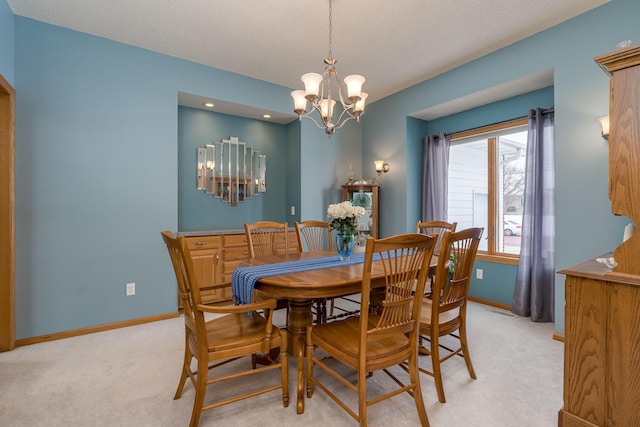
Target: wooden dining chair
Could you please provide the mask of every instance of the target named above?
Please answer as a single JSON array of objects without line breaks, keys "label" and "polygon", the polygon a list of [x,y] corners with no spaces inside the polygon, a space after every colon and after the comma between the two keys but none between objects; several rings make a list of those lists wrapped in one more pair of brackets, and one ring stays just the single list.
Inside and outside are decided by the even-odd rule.
[{"label": "wooden dining chair", "polygon": [[[441,253],[451,254],[450,258],[444,256],[438,257],[438,264],[436,268],[435,279],[430,297],[423,298],[419,329],[420,343],[429,342],[429,348],[421,346],[420,352],[431,356],[433,372],[420,367],[420,371],[434,377],[439,401],[446,403],[442,378],[441,363],[456,355],[463,357],[471,378],[476,379],[476,375],[470,358],[466,331],[467,303],[471,276],[483,228],[469,228],[456,232],[446,231],[442,237]],[[458,348],[452,349],[441,345],[440,338],[449,335],[456,339],[459,344]],[[441,350],[446,352],[443,356]]]},{"label": "wooden dining chair", "polygon": [[297,221],[294,223],[299,252],[307,252],[332,250],[333,246],[331,238],[331,233],[330,222],[327,222],[315,220],[308,220],[301,222]]},{"label": "wooden dining chair", "polygon": [[[307,372],[307,397],[311,398],[316,385],[363,426],[367,425],[367,407],[406,391],[413,397],[422,427],[429,424],[421,392],[418,365],[418,334],[420,306],[425,279],[430,264],[435,238],[417,234],[404,234],[378,240],[370,239],[366,243],[363,271],[360,315],[327,323],[308,326],[306,338]],[[389,375],[399,386],[390,391],[368,399],[367,392],[367,377],[380,370]],[[355,411],[339,398],[340,390],[322,383],[313,370],[316,366],[358,395],[358,406]],[[370,300],[371,285],[384,286],[384,298],[379,306],[374,307]],[[333,363],[346,365],[357,372],[357,381],[355,385],[340,375],[341,369]],[[402,381],[387,368],[406,362],[409,374],[407,380]],[[377,271],[384,271],[384,283],[371,283],[371,273],[373,268]],[[316,357],[315,352],[316,347],[327,353],[328,357]],[[416,293],[413,286],[417,279],[418,284]],[[381,259],[374,262],[374,257]]]},{"label": "wooden dining chair", "polygon": [[[308,220],[301,222],[295,221],[294,224],[299,252],[311,252],[331,250],[333,247],[331,236],[331,231],[330,222],[326,222],[315,220]],[[315,300],[316,323],[323,323],[327,321],[327,310],[326,306],[327,298],[319,298]],[[331,298],[331,308],[333,311],[333,298]]]},{"label": "wooden dining chair", "polygon": [[[416,225],[416,233],[428,235],[436,235],[437,238],[434,249],[434,255],[439,256],[442,242],[442,237],[445,231],[455,232],[457,226],[456,222],[451,223],[444,221],[439,221],[426,221],[424,222],[418,221]],[[427,277],[426,290],[426,294],[430,294],[434,278],[434,274],[429,274]]]},{"label": "wooden dining chair", "polygon": [[[245,231],[248,248],[249,258],[253,258],[261,256],[278,255],[287,254],[289,251],[288,222],[281,223],[270,221],[259,221],[257,222],[244,224]],[[280,298],[277,301],[276,309],[286,309],[286,324],[288,324],[288,300]],[[257,289],[254,289],[254,300],[258,301],[260,300],[273,298],[274,297]]]},{"label": "wooden dining chair", "polygon": [[[308,220],[301,222],[294,222],[298,245],[299,252],[307,252],[333,250],[330,222],[319,221],[315,220]],[[343,307],[347,304],[359,304],[359,301],[346,296],[323,299],[315,299],[316,323],[323,323],[327,321],[327,311],[329,317],[332,318],[337,307],[341,314],[340,316],[347,316],[353,314],[357,314],[357,311],[351,310]],[[346,303],[341,306],[336,304],[336,299]],[[329,303],[329,309],[327,310],[327,303]]]},{"label": "wooden dining chair", "polygon": [[[287,333],[273,325],[272,316],[276,303],[275,299],[266,300],[251,304],[241,305],[212,306],[203,304],[187,241],[183,236],[174,237],[170,231],[163,231],[162,237],[166,245],[171,259],[184,309],[185,335],[184,356],[179,383],[174,398],[179,399],[182,394],[187,378],[191,380],[195,390],[194,403],[190,423],[191,427],[198,425],[202,411],[215,408],[265,393],[281,389],[283,406],[287,407],[289,403],[288,384],[288,368]],[[239,393],[204,404],[207,387],[214,384],[218,385],[226,381],[232,381],[227,388],[233,392],[233,381],[251,375],[260,375],[267,371],[280,370],[280,381],[276,384],[271,384],[260,381],[255,388],[243,394]],[[268,354],[274,349],[280,349],[280,360],[273,359],[270,365],[255,369],[254,355],[257,353]],[[251,356],[252,363],[243,371],[234,370],[225,374],[221,366],[246,356]],[[208,321],[205,320],[205,312],[221,316]],[[209,376],[209,371],[214,372],[223,371],[214,377]],[[192,371],[192,359],[196,359],[197,367]],[[257,315],[259,309],[263,315]]]},{"label": "wooden dining chair", "polygon": [[264,256],[281,254],[285,254],[289,252],[288,226],[287,222],[282,223],[270,221],[259,221],[252,223],[245,223],[244,225],[248,246],[249,258],[254,258],[260,256]]},{"label": "wooden dining chair", "polygon": [[418,221],[416,225],[416,233],[428,235],[436,234],[438,236],[434,250],[434,255],[439,255],[443,235],[445,231],[455,232],[457,226],[457,222],[450,223],[445,221],[426,221],[424,222]]}]

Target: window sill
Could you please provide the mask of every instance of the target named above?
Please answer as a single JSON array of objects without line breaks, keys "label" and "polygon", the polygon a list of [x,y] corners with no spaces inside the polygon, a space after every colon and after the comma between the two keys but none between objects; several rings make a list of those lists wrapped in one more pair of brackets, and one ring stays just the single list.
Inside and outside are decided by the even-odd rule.
[{"label": "window sill", "polygon": [[486,253],[482,253],[478,252],[476,259],[477,260],[496,263],[514,265],[518,265],[519,261],[519,255],[509,255],[505,254],[495,255],[491,255]]}]

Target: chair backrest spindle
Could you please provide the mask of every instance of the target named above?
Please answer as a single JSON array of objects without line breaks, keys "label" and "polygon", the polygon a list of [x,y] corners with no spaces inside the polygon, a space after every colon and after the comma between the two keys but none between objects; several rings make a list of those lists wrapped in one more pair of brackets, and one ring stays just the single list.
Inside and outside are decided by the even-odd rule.
[{"label": "chair backrest spindle", "polygon": [[313,220],[309,220],[302,222],[295,222],[295,227],[298,244],[298,248],[300,252],[310,252],[328,250],[332,250],[331,231],[330,224],[331,223]]}]

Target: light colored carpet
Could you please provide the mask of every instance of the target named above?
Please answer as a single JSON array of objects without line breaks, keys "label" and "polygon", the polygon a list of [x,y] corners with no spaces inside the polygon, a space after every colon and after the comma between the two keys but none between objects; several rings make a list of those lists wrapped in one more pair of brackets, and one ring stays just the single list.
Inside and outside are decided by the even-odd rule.
[{"label": "light colored carpet", "polygon": [[[0,353],[0,426],[185,426],[189,423],[194,393],[189,382],[180,400],[173,400],[183,353],[183,326],[182,317],[131,327],[18,348],[11,352]],[[562,406],[563,344],[552,339],[553,325],[534,323],[505,311],[478,304],[469,303],[469,334],[471,353],[478,380],[470,379],[462,358],[455,357],[442,365],[447,403],[439,404],[432,378],[422,374],[422,390],[431,426],[532,427],[557,426],[557,412]],[[200,426],[341,426],[356,425],[354,420],[319,390],[306,402],[305,413],[297,416],[295,408],[295,360],[290,365],[290,407],[282,407],[280,390],[203,413]],[[403,394],[370,408],[368,416],[370,426],[415,426],[420,424],[411,396]],[[368,382],[369,389],[384,388],[390,379],[382,373],[377,373]],[[430,368],[429,359],[422,355],[421,364]]]}]

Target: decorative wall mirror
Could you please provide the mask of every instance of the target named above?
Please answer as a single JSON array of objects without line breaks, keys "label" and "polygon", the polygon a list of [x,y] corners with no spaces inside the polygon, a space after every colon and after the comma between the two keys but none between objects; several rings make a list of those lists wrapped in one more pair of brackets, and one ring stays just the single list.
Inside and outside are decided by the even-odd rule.
[{"label": "decorative wall mirror", "polygon": [[218,141],[207,145],[203,148],[197,148],[197,189],[202,190],[216,198],[220,198],[222,202],[228,203],[232,206],[236,206],[240,202],[266,191],[266,155],[254,150],[236,137],[231,137],[227,140]]}]

